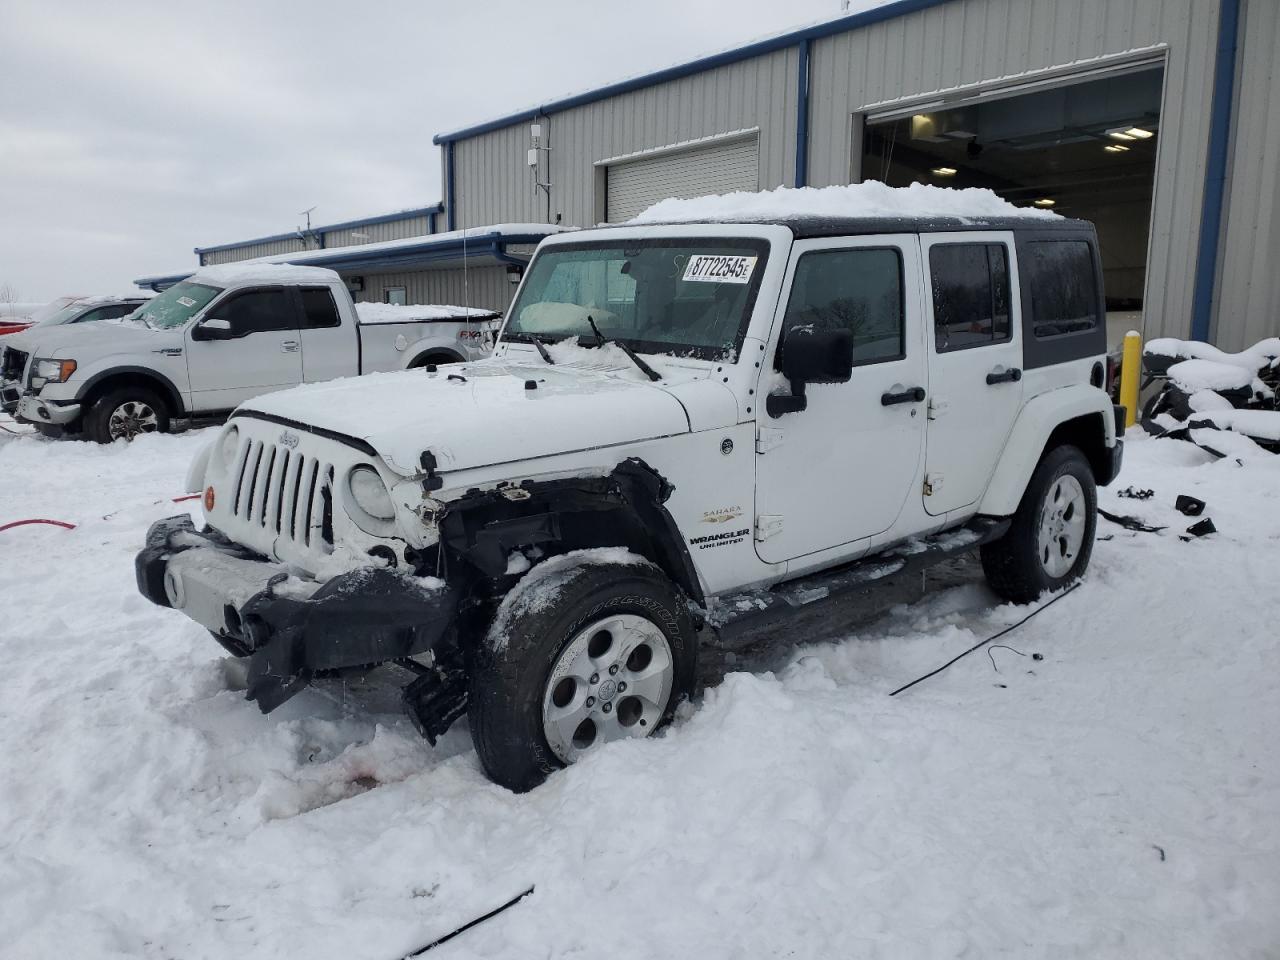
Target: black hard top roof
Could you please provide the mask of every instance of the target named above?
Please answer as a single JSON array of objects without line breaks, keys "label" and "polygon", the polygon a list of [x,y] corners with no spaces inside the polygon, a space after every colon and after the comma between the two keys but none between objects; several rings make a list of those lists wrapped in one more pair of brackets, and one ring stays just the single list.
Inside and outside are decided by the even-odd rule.
[{"label": "black hard top roof", "polygon": [[796,239],[869,234],[1007,230],[1011,231],[1058,232],[1094,231],[1093,225],[1088,221],[1068,218],[1012,217],[967,218],[955,217],[905,216],[901,217],[812,217],[719,219],[703,221],[683,221],[644,223],[645,227],[654,226],[692,225],[697,223],[771,225],[782,226],[790,230]]}]

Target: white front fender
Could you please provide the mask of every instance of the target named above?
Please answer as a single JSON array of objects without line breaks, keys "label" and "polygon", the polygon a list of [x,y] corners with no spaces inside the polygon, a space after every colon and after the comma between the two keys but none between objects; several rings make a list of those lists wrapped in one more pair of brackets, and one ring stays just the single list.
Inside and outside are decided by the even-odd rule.
[{"label": "white front fender", "polygon": [[1112,448],[1116,442],[1115,420],[1110,399],[1104,391],[1089,384],[1075,384],[1045,392],[1035,397],[1024,406],[1013,427],[991,481],[979,506],[979,513],[994,516],[1008,516],[1015,512],[1052,432],[1064,422],[1094,413],[1100,417],[1099,428],[1104,432],[1106,448]]},{"label": "white front fender", "polygon": [[188,468],[185,481],[185,491],[189,494],[203,493],[204,483],[208,463],[215,444],[216,439],[207,443],[195,457]]}]

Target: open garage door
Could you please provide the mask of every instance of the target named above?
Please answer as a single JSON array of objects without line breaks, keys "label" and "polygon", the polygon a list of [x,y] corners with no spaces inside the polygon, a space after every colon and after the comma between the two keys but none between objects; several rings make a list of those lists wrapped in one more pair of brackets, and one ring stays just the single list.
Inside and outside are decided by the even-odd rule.
[{"label": "open garage door", "polygon": [[658,201],[671,197],[689,198],[735,191],[756,191],[759,187],[758,156],[758,134],[698,147],[658,152],[651,155],[608,165],[606,169],[606,221],[621,222],[632,218]]},{"label": "open garage door", "polygon": [[1098,230],[1107,302],[1109,340],[1114,346],[1127,328],[1140,329],[1161,108],[1163,62],[1100,78],[1080,79],[1067,76],[1029,92],[1008,93],[885,118],[869,117],[863,132],[862,177],[900,186],[918,182],[950,187],[986,187],[1018,206],[1035,206],[1093,222]]}]

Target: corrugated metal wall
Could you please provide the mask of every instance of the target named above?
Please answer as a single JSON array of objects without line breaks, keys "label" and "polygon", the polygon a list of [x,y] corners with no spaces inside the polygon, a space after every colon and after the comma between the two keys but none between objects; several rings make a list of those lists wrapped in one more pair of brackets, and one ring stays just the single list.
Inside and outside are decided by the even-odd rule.
[{"label": "corrugated metal wall", "polygon": [[951,3],[817,42],[813,46],[810,184],[844,183],[859,173],[851,148],[854,112],[868,105],[1065,65],[1161,44],[1168,45],[1144,312],[1147,336],[1187,336],[1189,329],[1204,176],[1218,10],[1217,0],[957,0]]},{"label": "corrugated metal wall", "polygon": [[604,217],[597,186],[597,161],[757,126],[760,131],[760,187],[769,188],[794,181],[798,51],[791,48],[579,107],[542,119],[545,142],[549,147],[552,194],[549,217],[546,195],[536,189],[533,172],[526,162],[530,139],[529,126],[522,123],[457,142],[455,149],[455,201],[458,227],[515,221],[552,222],[559,212],[565,225],[591,225]]},{"label": "corrugated metal wall", "polygon": [[[470,306],[505,312],[517,286],[508,280],[504,266],[468,267],[465,278],[463,269],[443,269],[379,274],[357,273],[364,277],[364,289],[353,296],[359,302],[382,302],[385,288],[405,287],[407,303]],[[347,277],[354,272],[343,271],[342,276]]]},{"label": "corrugated metal wall", "polygon": [[1247,0],[1242,9],[1238,49],[1237,104],[1228,181],[1223,244],[1220,250],[1215,342],[1223,349],[1237,351],[1269,336],[1280,336],[1280,158],[1280,70],[1275,63],[1280,44],[1280,5],[1274,0]]},{"label": "corrugated metal wall", "polygon": [[265,243],[255,243],[223,250],[211,251],[202,255],[203,265],[212,265],[236,262],[253,258],[288,253],[295,253],[308,249],[307,245],[297,238]]},{"label": "corrugated metal wall", "polygon": [[[426,235],[429,231],[429,223],[426,215],[398,220],[325,232],[324,237],[324,245],[326,249]],[[352,236],[357,233],[365,236],[359,237]]]}]

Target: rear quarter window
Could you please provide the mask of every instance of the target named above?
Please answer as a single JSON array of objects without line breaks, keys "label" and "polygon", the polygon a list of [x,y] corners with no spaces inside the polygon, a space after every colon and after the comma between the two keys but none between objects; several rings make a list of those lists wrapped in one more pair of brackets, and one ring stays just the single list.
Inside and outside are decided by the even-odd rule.
[{"label": "rear quarter window", "polygon": [[1025,249],[1027,257],[1021,268],[1028,271],[1027,288],[1030,292],[1033,336],[1040,339],[1092,330],[1100,326],[1099,305],[1100,299],[1092,249],[1085,240],[1037,240],[1027,243]]}]

